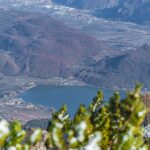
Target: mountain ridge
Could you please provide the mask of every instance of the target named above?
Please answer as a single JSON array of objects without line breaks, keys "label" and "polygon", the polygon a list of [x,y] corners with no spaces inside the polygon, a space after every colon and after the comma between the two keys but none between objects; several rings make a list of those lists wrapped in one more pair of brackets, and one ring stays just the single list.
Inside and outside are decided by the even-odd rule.
[{"label": "mountain ridge", "polygon": [[56,3],[57,4],[67,5],[66,6],[77,8],[80,9],[86,9],[91,10],[101,8],[107,8],[116,6],[118,2],[118,0],[92,0],[94,1],[88,0],[70,0],[72,1],[68,0],[53,0],[51,1]]},{"label": "mountain ridge", "polygon": [[100,10],[100,9],[95,11],[93,14],[94,16],[112,20],[118,20],[132,22],[139,24],[149,24],[150,22],[150,1],[148,0],[129,0],[123,1],[125,0],[120,0],[118,4],[119,5],[112,8],[108,8]]},{"label": "mountain ridge", "polygon": [[[2,56],[4,60],[0,63],[0,72],[4,73],[8,75],[27,75],[37,77],[47,78],[55,76],[59,76],[64,77],[72,75],[72,67],[80,62],[84,58],[90,56],[92,57],[98,54],[108,47],[106,46],[93,37],[79,31],[80,30],[70,28],[61,22],[53,18],[48,15],[45,15],[37,13],[29,13],[21,14],[17,12],[17,14],[12,14],[13,21],[5,28],[0,31],[0,48],[3,53],[1,53],[1,58]],[[6,16],[10,19],[11,21],[10,16]],[[6,60],[9,56],[9,61]],[[5,20],[7,20],[5,15]],[[5,51],[5,58],[4,56]]]},{"label": "mountain ridge", "polygon": [[98,86],[104,85],[102,86],[112,88],[115,87],[122,88],[126,87],[129,88],[133,87],[137,83],[135,82],[140,82],[144,84],[144,88],[145,87],[149,88],[150,82],[149,78],[150,68],[150,61],[149,63],[150,57],[150,46],[146,44],[136,50],[117,56],[110,57],[107,56],[100,60],[96,63],[91,65],[86,69],[81,70],[77,75],[76,73],[76,77],[85,81],[86,83],[91,84]]}]

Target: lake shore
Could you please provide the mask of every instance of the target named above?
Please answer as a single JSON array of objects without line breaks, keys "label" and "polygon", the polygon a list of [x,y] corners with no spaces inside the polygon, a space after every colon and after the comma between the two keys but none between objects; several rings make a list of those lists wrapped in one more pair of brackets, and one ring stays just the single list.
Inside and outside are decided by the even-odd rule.
[{"label": "lake shore", "polygon": [[55,78],[47,79],[33,78],[25,76],[4,76],[0,75],[0,99],[10,98],[14,98],[20,94],[26,92],[26,91],[39,85],[49,85],[66,86],[77,86],[75,85],[81,86],[85,86],[86,84],[84,82],[76,80],[73,78],[69,78],[65,79],[61,78]]},{"label": "lake shore", "polygon": [[[15,98],[19,95],[37,86],[42,85],[47,85],[64,86],[87,86],[96,88],[101,89],[106,89],[116,91],[130,91],[135,88],[123,88],[115,87],[111,88],[107,87],[102,87],[104,86],[99,87],[92,85],[86,84],[85,82],[77,80],[73,77],[67,78],[68,79],[59,78],[43,79],[39,78],[35,78],[24,76],[6,76],[0,75],[0,100],[3,99],[10,99]],[[142,90],[142,93],[146,93],[150,91],[150,89],[146,89],[146,88]]]}]

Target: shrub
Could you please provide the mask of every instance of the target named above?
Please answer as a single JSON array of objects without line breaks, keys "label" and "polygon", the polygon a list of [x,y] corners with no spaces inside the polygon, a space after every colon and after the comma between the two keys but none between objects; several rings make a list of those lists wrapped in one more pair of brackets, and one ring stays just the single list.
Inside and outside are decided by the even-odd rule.
[{"label": "shrub", "polygon": [[[142,124],[144,120],[146,114],[146,110],[144,105],[141,99],[140,92],[141,87],[138,85],[134,91],[128,93],[126,98],[120,101],[120,96],[118,92],[114,93],[113,97],[107,102],[109,103],[104,103],[103,96],[103,92],[99,91],[96,96],[88,107],[81,104],[74,117],[75,118],[71,118],[67,112],[67,108],[65,105],[57,112],[53,115],[49,129],[46,138],[43,142],[44,142],[47,149],[61,150],[147,150],[148,148],[143,138],[143,129]],[[33,145],[40,141],[42,136],[41,130],[37,129],[29,138],[29,140],[23,141],[27,133],[21,129],[21,125],[17,122],[9,123],[5,121],[0,121],[0,144],[2,148],[11,150],[20,149],[26,150],[30,149],[30,145]]]}]

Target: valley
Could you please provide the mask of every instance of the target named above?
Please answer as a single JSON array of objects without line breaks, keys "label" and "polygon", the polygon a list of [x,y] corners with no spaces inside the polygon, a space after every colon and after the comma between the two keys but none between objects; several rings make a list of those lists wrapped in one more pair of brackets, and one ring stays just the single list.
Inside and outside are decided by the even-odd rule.
[{"label": "valley", "polygon": [[77,149],[91,150],[110,149],[118,150],[125,149],[135,149],[148,150],[150,147],[150,111],[149,113],[150,105],[150,35],[150,0],[0,0],[0,149],[15,150],[23,150],[60,149],[58,150]]},{"label": "valley", "polygon": [[[42,78],[48,79],[55,77],[66,79],[70,77],[77,78],[75,80],[96,86],[107,86],[112,88],[112,85],[118,88],[133,87],[133,83],[119,85],[114,78],[110,86],[104,82],[95,83],[93,76],[89,82],[84,78],[95,75],[95,71],[93,69],[89,69],[101,60],[106,61],[105,57],[112,58],[118,57],[121,55],[125,55],[131,51],[135,51],[144,45],[150,43],[150,33],[148,25],[139,25],[132,23],[117,21],[111,21],[100,18],[97,18],[92,15],[89,10],[81,10],[51,3],[52,2],[43,3],[40,1],[43,5],[34,4],[37,7],[32,7],[33,4],[27,5],[25,5],[19,2],[18,4],[6,10],[1,9],[1,18],[4,18],[3,23],[1,26],[6,28],[1,28],[1,40],[0,44],[1,48],[1,55],[2,59],[1,72],[7,75],[28,76],[41,79]],[[97,73],[98,78],[104,78],[103,74]],[[12,24],[11,17],[17,19],[13,19],[13,26],[9,26],[8,21]],[[45,28],[41,27],[43,26],[47,28],[48,34],[45,33]],[[13,14],[9,15],[10,14],[8,10],[13,10]],[[39,25],[39,21],[42,17],[42,23]],[[51,31],[55,25],[55,32]],[[84,76],[80,76],[81,72],[84,72]],[[110,69],[109,74],[114,73]],[[144,83],[148,79],[143,79]],[[130,75],[131,71],[127,70]],[[126,80],[123,79],[121,74],[121,80]],[[140,74],[137,80],[140,79]],[[3,25],[7,23],[7,26]],[[89,71],[83,71],[85,70],[91,70]],[[135,83],[136,79],[133,80]],[[10,43],[9,48],[8,43]],[[78,50],[78,52],[74,51]]]}]

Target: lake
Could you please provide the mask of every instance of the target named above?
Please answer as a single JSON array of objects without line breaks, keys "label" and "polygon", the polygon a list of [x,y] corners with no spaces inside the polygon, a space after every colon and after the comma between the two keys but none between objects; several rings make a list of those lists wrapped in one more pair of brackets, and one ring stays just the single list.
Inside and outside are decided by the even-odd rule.
[{"label": "lake", "polygon": [[[54,109],[59,109],[63,104],[67,104],[69,113],[72,115],[74,114],[80,104],[83,104],[88,105],[94,97],[99,89],[95,87],[83,86],[55,86],[45,85],[41,85],[36,87],[35,87],[19,95],[19,97],[23,98],[25,101],[30,102],[34,104],[41,104],[46,106],[56,108]],[[109,89],[105,89],[103,90],[104,94],[104,99],[107,100],[108,100],[108,98],[112,96],[113,92],[113,91]],[[120,92],[121,94],[122,96],[124,92]]]}]

